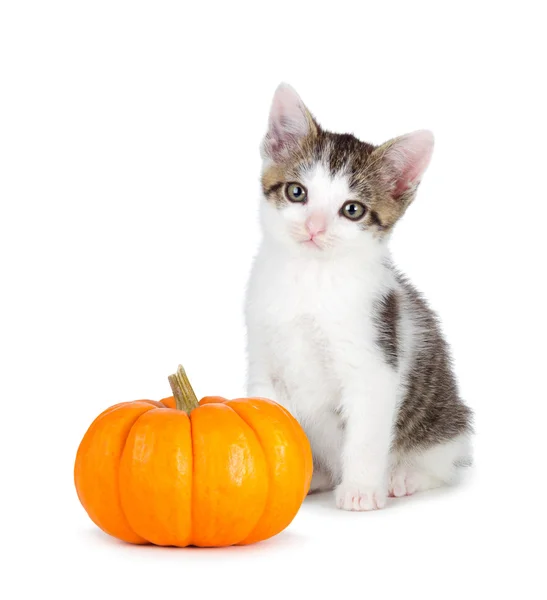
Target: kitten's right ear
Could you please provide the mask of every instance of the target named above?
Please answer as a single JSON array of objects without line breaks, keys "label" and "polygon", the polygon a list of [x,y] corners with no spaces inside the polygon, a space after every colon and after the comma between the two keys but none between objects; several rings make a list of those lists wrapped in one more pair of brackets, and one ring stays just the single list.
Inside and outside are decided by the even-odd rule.
[{"label": "kitten's right ear", "polygon": [[291,151],[297,148],[302,139],[317,132],[318,127],[310,113],[294,89],[286,83],[281,83],[276,90],[272,103],[270,111],[268,130],[263,141],[261,151],[263,158],[271,158],[274,162],[288,157]]}]

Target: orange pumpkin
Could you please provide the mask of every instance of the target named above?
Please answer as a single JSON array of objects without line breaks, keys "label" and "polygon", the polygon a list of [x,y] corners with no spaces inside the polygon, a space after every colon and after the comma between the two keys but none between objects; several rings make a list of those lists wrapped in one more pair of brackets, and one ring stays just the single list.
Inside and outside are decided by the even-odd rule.
[{"label": "orange pumpkin", "polygon": [[75,484],[79,499],[92,520],[108,534],[135,544],[151,543],[164,546],[222,546],[253,543],[273,536],[288,526],[298,511],[309,489],[312,473],[311,449],[303,430],[287,410],[270,400],[258,398],[228,400],[218,397],[207,397],[198,402],[183,369],[168,378],[175,395],[160,402],[145,400],[115,404],[97,417],[86,433],[78,450],[75,465]]}]

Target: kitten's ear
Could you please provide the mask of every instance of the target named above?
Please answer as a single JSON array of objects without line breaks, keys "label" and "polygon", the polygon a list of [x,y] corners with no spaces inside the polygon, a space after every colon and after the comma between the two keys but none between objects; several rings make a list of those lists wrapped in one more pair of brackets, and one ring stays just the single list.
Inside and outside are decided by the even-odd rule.
[{"label": "kitten's ear", "polygon": [[267,157],[275,161],[284,159],[298,146],[302,139],[317,132],[318,127],[310,113],[294,89],[285,82],[278,86],[274,95],[270,111],[268,129],[262,144],[262,157]]},{"label": "kitten's ear", "polygon": [[430,161],[434,145],[434,136],[429,130],[420,130],[394,139],[379,147],[374,153],[380,160],[380,170],[381,176],[388,185],[393,198],[398,199],[409,194],[413,195]]}]

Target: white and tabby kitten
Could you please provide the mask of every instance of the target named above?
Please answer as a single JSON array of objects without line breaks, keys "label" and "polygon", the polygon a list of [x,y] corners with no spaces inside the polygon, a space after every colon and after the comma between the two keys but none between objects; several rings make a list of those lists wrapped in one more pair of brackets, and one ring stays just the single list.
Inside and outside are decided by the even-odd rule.
[{"label": "white and tabby kitten", "polygon": [[336,506],[349,510],[370,510],[384,507],[387,496],[402,496],[454,481],[459,468],[470,463],[471,412],[460,400],[447,349],[434,315],[417,291],[393,268],[387,243],[393,227],[411,202],[433,151],[433,134],[424,130],[396,138],[377,148],[350,135],[323,131],[292,88],[283,84],[276,90],[263,146],[262,198],[260,208],[263,238],[249,281],[246,310],[249,364],[248,394],[271,398],[286,406],[302,424],[312,444],[315,471],[311,491],[335,488]]}]

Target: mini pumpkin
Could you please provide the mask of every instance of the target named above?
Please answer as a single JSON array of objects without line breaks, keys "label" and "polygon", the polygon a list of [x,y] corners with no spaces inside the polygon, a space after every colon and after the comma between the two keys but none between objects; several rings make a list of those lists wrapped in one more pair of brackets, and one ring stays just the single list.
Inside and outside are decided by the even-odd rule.
[{"label": "mini pumpkin", "polygon": [[143,400],[116,404],[99,415],[88,429],[78,449],[75,465],[75,484],[79,499],[92,520],[107,533],[124,541],[139,544],[151,543],[164,546],[223,546],[258,542],[277,534],[290,524],[300,507],[309,489],[312,473],[312,459],[310,445],[302,429],[288,411],[273,401],[261,398],[226,399],[219,397],[207,397],[198,402],[183,368],[179,367],[177,373],[169,377],[174,396],[159,401]]}]

